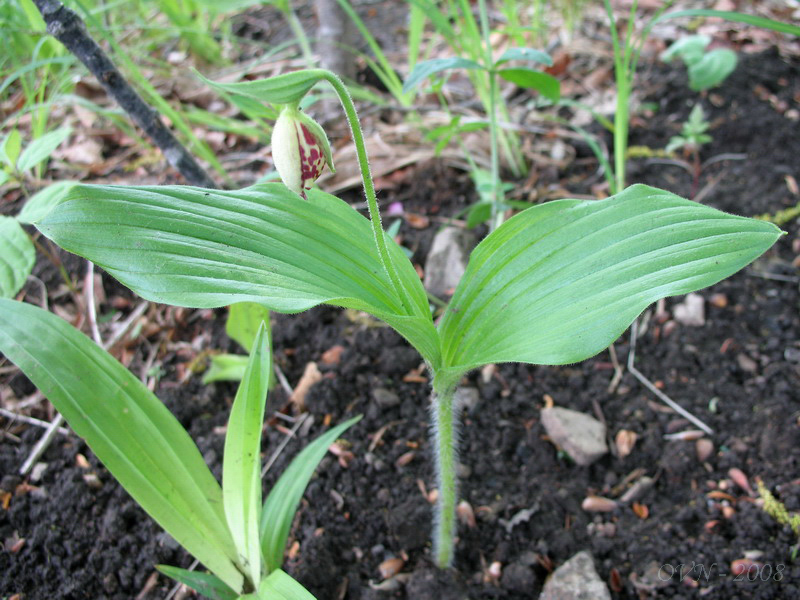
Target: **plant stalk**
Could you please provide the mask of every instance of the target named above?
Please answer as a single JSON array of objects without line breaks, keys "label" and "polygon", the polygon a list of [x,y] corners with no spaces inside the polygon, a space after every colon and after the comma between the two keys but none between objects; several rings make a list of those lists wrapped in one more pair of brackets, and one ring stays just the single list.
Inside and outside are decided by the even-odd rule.
[{"label": "plant stalk", "polygon": [[309,68],[313,68],[315,64],[314,55],[307,36],[303,27],[291,6],[291,2],[287,2],[287,9],[284,14],[291,29],[299,45],[306,64]]},{"label": "plant stalk", "polygon": [[340,78],[330,71],[320,70],[322,77],[332,85],[338,96],[345,112],[351,131],[353,142],[355,146],[365,194],[368,206],[374,236],[380,259],[391,282],[395,292],[407,314],[411,314],[412,302],[405,287],[401,283],[399,277],[389,254],[385,239],[385,235],[381,222],[380,212],[370,168],[364,139],[356,109],[348,90]]},{"label": "plant stalk", "polygon": [[492,199],[490,231],[495,230],[503,221],[503,212],[498,209],[501,201],[501,189],[499,182],[498,131],[496,102],[497,88],[496,76],[493,67],[493,60],[486,0],[479,0],[479,7],[481,27],[485,47],[484,61],[489,81],[489,114],[492,188]]},{"label": "plant stalk", "polygon": [[434,436],[436,474],[438,494],[434,517],[434,561],[439,568],[447,568],[452,564],[454,552],[454,540],[456,532],[456,509],[457,487],[456,474],[457,452],[457,422],[454,407],[454,397],[455,387],[449,387],[443,390],[438,390],[434,387],[431,403],[433,436]]}]

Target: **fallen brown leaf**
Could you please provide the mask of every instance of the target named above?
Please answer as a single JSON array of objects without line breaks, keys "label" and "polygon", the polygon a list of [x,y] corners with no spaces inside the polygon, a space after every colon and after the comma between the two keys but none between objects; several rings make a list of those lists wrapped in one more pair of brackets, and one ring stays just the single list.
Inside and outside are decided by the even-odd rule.
[{"label": "fallen brown leaf", "polygon": [[312,361],[306,365],[304,372],[289,399],[290,403],[295,406],[296,411],[299,413],[305,411],[305,398],[310,388],[322,379],[322,375],[318,368],[316,363]]}]

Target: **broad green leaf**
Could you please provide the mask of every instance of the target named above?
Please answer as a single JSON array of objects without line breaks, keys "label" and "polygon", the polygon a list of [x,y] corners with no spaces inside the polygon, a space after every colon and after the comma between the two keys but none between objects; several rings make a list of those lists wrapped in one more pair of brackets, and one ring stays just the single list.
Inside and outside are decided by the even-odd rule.
[{"label": "broad green leaf", "polygon": [[189,587],[210,600],[235,600],[241,597],[235,592],[221,580],[213,574],[193,571],[167,565],[157,565],[156,569],[165,575]]},{"label": "broad green leaf", "polygon": [[258,592],[242,598],[248,600],[315,600],[315,597],[309,592],[299,583],[279,568],[264,579],[259,586]]},{"label": "broad green leaf", "polygon": [[242,381],[249,359],[247,355],[226,354],[212,355],[209,370],[204,375],[201,383],[206,384],[218,381]]},{"label": "broad green leaf", "polygon": [[70,181],[59,181],[41,190],[28,199],[17,217],[18,221],[25,224],[31,224],[43,218],[51,209],[62,201],[76,184],[76,182]]},{"label": "broad green leaf", "polygon": [[19,156],[17,164],[17,169],[22,172],[26,171],[34,167],[49,157],[52,153],[62,142],[68,138],[71,133],[71,128],[65,126],[45,134],[29,143]]},{"label": "broad green leaf", "polygon": [[329,446],[347,429],[360,420],[359,415],[339,425],[321,436],[301,451],[278,480],[264,503],[260,524],[260,533],[262,553],[269,574],[281,566],[289,533],[297,508],[307,485],[314,471],[326,453]]},{"label": "broad green leaf", "polygon": [[209,190],[184,186],[126,187],[79,185],[36,226],[64,249],[87,257],[147,300],[199,308],[219,307],[239,302],[257,302],[277,312],[297,312],[325,303],[366,311],[389,323],[410,341],[435,366],[439,359],[439,338],[432,323],[427,297],[415,270],[392,239],[385,237],[389,252],[397,265],[399,278],[410,295],[413,305],[404,309],[379,259],[369,221],[336,197],[312,189],[304,202],[281,184],[263,184],[236,191]]},{"label": "broad green leaf", "polygon": [[572,364],[595,354],[611,344],[649,304],[663,297],[687,293],[713,284],[743,268],[770,247],[782,233],[771,223],[733,216],[648,186],[636,185],[602,201],[559,200],[536,206],[513,217],[479,244],[439,326],[443,344],[444,381],[479,365],[502,362],[524,362],[538,364]]},{"label": "broad green leaf", "polygon": [[766,18],[733,11],[725,11],[709,9],[687,9],[670,12],[663,14],[654,21],[659,22],[673,18],[686,17],[714,17],[736,22],[740,22],[759,27],[793,35],[800,36],[800,26],[795,25],[790,23],[786,23]]},{"label": "broad green leaf", "polygon": [[236,551],[225,521],[222,506],[222,492],[195,445],[177,420],[143,384],[109,354],[61,318],[30,304],[0,298],[0,351],[20,368],[64,416],[76,433],[83,438],[112,474],[131,495],[171,536],[232,589],[240,590],[244,579],[235,566]]},{"label": "broad green leaf", "polygon": [[495,67],[511,60],[524,60],[541,63],[551,67],[554,64],[549,54],[543,51],[529,48],[522,48],[517,47],[506,50],[495,62]]},{"label": "broad green leaf", "polygon": [[543,72],[525,68],[509,68],[497,70],[497,73],[503,78],[521,87],[534,89],[553,102],[558,102],[560,95],[560,81],[553,76]]},{"label": "broad green leaf", "polygon": [[257,332],[244,376],[236,394],[229,418],[224,451],[222,485],[225,514],[235,544],[239,552],[240,562],[249,571],[251,582],[261,581],[261,555],[259,539],[259,515],[261,504],[261,438],[266,400],[271,369],[270,337],[268,325],[262,322]]},{"label": "broad green leaf", "polygon": [[675,42],[666,50],[659,55],[660,59],[665,62],[669,62],[678,56],[688,65],[700,61],[705,52],[705,48],[710,44],[711,40],[710,36],[698,34],[682,37]]},{"label": "broad green leaf", "polygon": [[404,94],[412,90],[428,77],[446,70],[458,68],[469,69],[482,69],[483,67],[478,63],[469,59],[457,57],[432,59],[417,63],[404,84],[402,90]]},{"label": "broad green leaf", "polygon": [[319,81],[325,79],[327,73],[319,69],[306,69],[259,80],[233,83],[220,83],[212,81],[195,71],[196,75],[212,88],[226,92],[250,97],[264,103],[279,104],[286,104],[299,102],[312,87]]},{"label": "broad green leaf", "polygon": [[226,324],[226,332],[229,337],[237,342],[248,352],[250,352],[257,334],[262,322],[269,324],[269,310],[261,304],[250,302],[231,304]]},{"label": "broad green leaf", "polygon": [[0,145],[0,158],[9,168],[14,169],[20,153],[21,149],[22,140],[20,132],[15,128],[10,131],[3,141],[2,145]]},{"label": "broad green leaf", "polygon": [[29,237],[17,221],[10,217],[0,216],[0,297],[10,298],[17,294],[25,283],[33,268],[35,261],[35,249]]},{"label": "broad green leaf", "polygon": [[2,187],[10,178],[10,176],[8,172],[1,170],[0,171],[0,187]]},{"label": "broad green leaf", "polygon": [[729,49],[723,48],[717,48],[703,55],[699,61],[688,66],[689,86],[694,91],[706,90],[721,83],[732,73],[736,66],[737,62],[737,56],[735,52]]}]

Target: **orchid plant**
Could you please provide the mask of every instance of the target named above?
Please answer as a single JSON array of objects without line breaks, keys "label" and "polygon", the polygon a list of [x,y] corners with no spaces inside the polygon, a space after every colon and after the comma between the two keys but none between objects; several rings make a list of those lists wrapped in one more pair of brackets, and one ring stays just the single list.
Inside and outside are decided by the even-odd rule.
[{"label": "orchid plant", "polygon": [[[286,184],[272,183],[231,191],[172,186],[156,187],[76,186],[62,203],[35,224],[41,232],[62,247],[90,259],[145,298],[164,303],[203,308],[250,301],[279,312],[298,312],[322,303],[365,311],[388,323],[422,354],[433,384],[430,404],[438,490],[434,534],[434,559],[441,568],[452,564],[456,530],[458,409],[454,400],[455,390],[466,373],[489,363],[515,362],[554,365],[579,362],[605,349],[654,300],[707,287],[736,272],[767,250],[782,233],[771,223],[730,215],[647,186],[636,185],[598,202],[565,199],[531,207],[502,224],[475,248],[462,279],[439,322],[435,323],[419,276],[404,253],[383,230],[358,115],[346,88],[333,73],[317,69],[294,72],[259,81],[209,85],[231,94],[285,106],[273,142],[275,161]],[[340,99],[352,130],[369,211],[368,220],[334,196],[309,187],[310,179],[329,157],[325,136],[295,106],[319,82],[329,82]]]},{"label": "orchid plant", "polygon": [[0,350],[34,382],[120,483],[152,518],[212,573],[196,572],[162,564],[158,570],[214,600],[313,600],[313,596],[280,568],[289,532],[306,485],[330,445],[361,417],[352,418],[320,436],[294,459],[261,505],[261,439],[267,391],[272,367],[268,326],[264,321],[247,337],[252,350],[230,413],[225,441],[221,487],[206,465],[198,449],[180,423],[147,387],[107,352],[57,315],[27,303],[0,298]]}]

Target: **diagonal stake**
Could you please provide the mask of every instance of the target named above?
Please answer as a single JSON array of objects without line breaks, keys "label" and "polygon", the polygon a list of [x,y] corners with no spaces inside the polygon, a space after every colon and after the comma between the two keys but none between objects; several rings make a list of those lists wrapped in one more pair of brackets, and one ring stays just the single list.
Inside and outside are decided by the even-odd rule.
[{"label": "diagonal stake", "polygon": [[638,331],[638,317],[633,323],[631,327],[631,334],[630,349],[627,364],[627,369],[646,387],[662,401],[678,413],[690,421],[709,435],[713,434],[713,430],[701,420],[679,405],[660,390],[636,368],[634,366],[636,342]]}]

